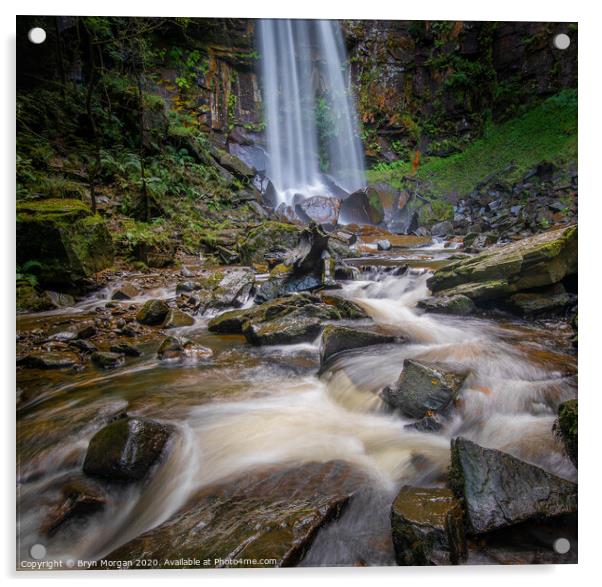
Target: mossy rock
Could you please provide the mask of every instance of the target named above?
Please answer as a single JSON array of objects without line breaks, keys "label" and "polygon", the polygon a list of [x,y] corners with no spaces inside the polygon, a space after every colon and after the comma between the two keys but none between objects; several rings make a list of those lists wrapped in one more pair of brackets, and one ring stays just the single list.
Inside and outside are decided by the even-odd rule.
[{"label": "mossy rock", "polygon": [[41,293],[33,286],[26,282],[18,282],[16,286],[16,308],[18,312],[37,311],[43,311],[50,310],[56,307],[45,291]]},{"label": "mossy rock", "polygon": [[267,221],[249,231],[248,235],[239,242],[238,247],[242,263],[246,265],[251,265],[254,263],[264,263],[266,254],[273,250],[276,246],[288,249],[292,249],[297,246],[302,229],[294,225],[282,223],[274,221]]},{"label": "mossy rock", "polygon": [[157,325],[163,323],[169,313],[170,307],[162,300],[154,299],[146,302],[138,312],[136,316],[137,321],[142,324],[151,325]]},{"label": "mossy rock", "polygon": [[41,263],[38,278],[41,284],[61,287],[72,286],[87,277],[110,266],[113,262],[113,246],[110,234],[104,221],[99,215],[92,215],[89,209],[82,201],[73,199],[49,199],[29,202],[22,202],[17,205],[17,262],[21,264],[33,259]]},{"label": "mossy rock", "polygon": [[578,461],[578,401],[574,399],[565,402],[560,405],[558,412],[558,417],[554,425],[554,430],[560,437],[564,444],[567,453],[573,464],[577,467]]}]

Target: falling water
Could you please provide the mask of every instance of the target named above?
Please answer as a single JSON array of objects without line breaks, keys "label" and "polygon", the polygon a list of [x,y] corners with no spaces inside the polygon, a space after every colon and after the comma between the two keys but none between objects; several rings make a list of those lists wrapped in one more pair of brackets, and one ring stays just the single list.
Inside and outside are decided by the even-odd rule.
[{"label": "falling water", "polygon": [[[304,20],[260,20],[258,26],[259,44],[261,55],[263,91],[269,159],[267,175],[271,179],[281,202],[291,203],[295,193],[307,196],[332,194],[332,182],[349,193],[365,186],[364,165],[357,115],[350,91],[346,66],[346,52],[338,21]],[[331,181],[322,172],[327,173]]]}]

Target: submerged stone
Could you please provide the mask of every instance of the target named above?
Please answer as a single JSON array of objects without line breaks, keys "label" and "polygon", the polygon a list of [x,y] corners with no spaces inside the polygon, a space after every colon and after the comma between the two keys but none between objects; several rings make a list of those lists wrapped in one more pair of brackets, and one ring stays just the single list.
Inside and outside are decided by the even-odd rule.
[{"label": "submerged stone", "polygon": [[456,496],[463,500],[466,514],[467,530],[474,535],[496,530],[530,520],[540,520],[566,514],[574,514],[577,510],[577,486],[573,483],[553,475],[544,470],[498,450],[484,448],[464,438],[460,437],[451,441],[451,453],[450,484]]},{"label": "submerged stone", "polygon": [[405,566],[418,565],[422,566],[427,565],[458,564],[466,558],[466,543],[464,533],[462,508],[460,503],[448,488],[426,488],[403,486],[391,507],[391,521],[393,542],[397,564]]},{"label": "submerged stone", "polygon": [[145,476],[150,468],[158,459],[163,451],[168,440],[173,431],[172,427],[139,417],[123,417],[109,424],[97,432],[91,439],[82,469],[87,475],[104,478],[111,481],[128,482],[140,480]]},{"label": "submerged stone", "polygon": [[108,554],[104,560],[132,560],[138,558],[157,558],[163,567],[165,559],[195,558],[199,560],[210,560],[210,566],[218,567],[233,566],[262,566],[260,560],[273,559],[273,566],[283,567],[296,565],[303,559],[321,528],[339,516],[364,478],[349,465],[338,460],[325,463],[309,463],[284,468],[270,467],[202,489],[187,508],[159,526],[139,536]]}]

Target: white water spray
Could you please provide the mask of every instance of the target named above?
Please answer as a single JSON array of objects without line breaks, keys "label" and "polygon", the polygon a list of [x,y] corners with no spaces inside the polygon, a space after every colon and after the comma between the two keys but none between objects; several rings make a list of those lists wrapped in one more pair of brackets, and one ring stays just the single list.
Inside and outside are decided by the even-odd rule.
[{"label": "white water spray", "polygon": [[[349,193],[365,186],[365,170],[357,114],[350,91],[346,63],[346,52],[338,21],[276,20],[260,20],[258,24],[259,47],[261,53],[263,94],[269,159],[267,174],[276,189],[280,202],[291,203],[294,196],[332,195],[332,182]],[[323,172],[330,176],[330,183]]]}]

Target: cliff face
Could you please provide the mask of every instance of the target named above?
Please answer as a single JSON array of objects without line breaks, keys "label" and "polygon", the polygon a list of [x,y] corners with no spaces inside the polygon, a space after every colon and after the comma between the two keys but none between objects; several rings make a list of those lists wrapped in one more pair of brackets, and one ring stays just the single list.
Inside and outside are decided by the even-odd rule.
[{"label": "cliff face", "polygon": [[[430,154],[447,155],[481,133],[486,117],[492,115],[495,120],[508,118],[524,105],[531,105],[565,88],[577,86],[577,26],[565,23],[382,21],[344,21],[344,25],[359,111],[364,129],[364,139],[367,155],[376,159],[407,158],[408,152],[417,148]],[[570,35],[571,45],[565,52],[554,49],[552,38],[561,31]]]}]

